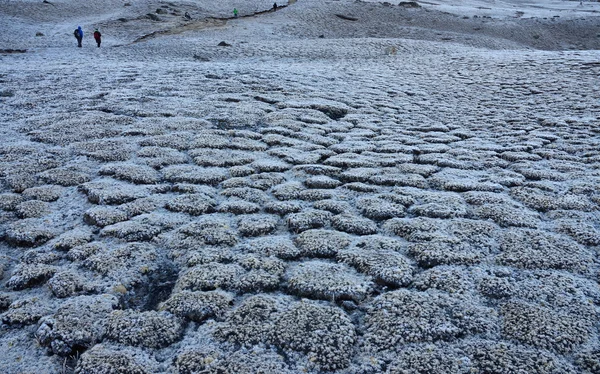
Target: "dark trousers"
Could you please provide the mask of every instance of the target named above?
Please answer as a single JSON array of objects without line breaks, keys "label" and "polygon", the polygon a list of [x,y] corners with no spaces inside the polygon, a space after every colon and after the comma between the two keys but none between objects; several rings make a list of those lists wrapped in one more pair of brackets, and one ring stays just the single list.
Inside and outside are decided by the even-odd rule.
[{"label": "dark trousers", "polygon": [[77,39],[78,45],[78,47],[82,47],[82,38],[78,37]]},{"label": "dark trousers", "polygon": [[97,43],[97,47],[99,48],[101,44],[101,39],[95,39]]}]

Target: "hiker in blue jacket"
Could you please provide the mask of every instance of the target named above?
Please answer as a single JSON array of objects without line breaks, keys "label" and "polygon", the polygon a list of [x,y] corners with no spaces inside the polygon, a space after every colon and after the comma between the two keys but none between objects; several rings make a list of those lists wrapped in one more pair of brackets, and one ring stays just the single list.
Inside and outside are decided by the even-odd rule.
[{"label": "hiker in blue jacket", "polygon": [[74,35],[77,40],[78,44],[78,47],[82,47],[83,31],[80,25],[74,32]]}]

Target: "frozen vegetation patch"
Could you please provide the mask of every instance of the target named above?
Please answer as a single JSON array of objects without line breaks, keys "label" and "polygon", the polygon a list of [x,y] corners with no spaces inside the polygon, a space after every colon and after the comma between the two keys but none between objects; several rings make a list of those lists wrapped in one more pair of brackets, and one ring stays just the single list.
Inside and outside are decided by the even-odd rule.
[{"label": "frozen vegetation patch", "polygon": [[7,242],[12,245],[18,246],[29,247],[37,246],[41,245],[57,236],[61,232],[57,229],[50,225],[44,220],[37,218],[27,218],[15,222],[8,225],[5,233]]},{"label": "frozen vegetation patch", "polygon": [[109,236],[121,239],[128,242],[145,241],[149,241],[164,231],[174,229],[187,221],[183,217],[156,213],[151,213],[138,216],[131,220],[117,223],[103,228],[100,233],[101,236]]},{"label": "frozen vegetation patch", "polygon": [[526,187],[516,187],[511,190],[512,196],[530,208],[543,212],[551,210],[574,210],[589,211],[596,210],[597,206],[585,196],[570,194],[557,193],[549,192],[534,188]]},{"label": "frozen vegetation patch", "polygon": [[55,266],[43,264],[20,264],[15,270],[6,284],[7,289],[20,290],[42,285],[56,273],[57,269]]},{"label": "frozen vegetation patch", "polygon": [[301,352],[307,355],[308,359],[316,364],[316,368],[322,370],[330,370],[343,369],[349,365],[357,338],[355,328],[349,317],[339,308],[324,305],[319,303],[304,300],[292,304],[288,309],[275,316],[271,340],[273,344],[282,349]]},{"label": "frozen vegetation patch", "polygon": [[102,167],[99,172],[100,175],[106,175],[114,177],[114,178],[138,184],[155,184],[160,182],[161,178],[160,174],[156,170],[149,166],[129,163],[120,163],[116,164],[109,164]]},{"label": "frozen vegetation patch", "polygon": [[486,192],[474,191],[469,191],[462,195],[464,199],[467,203],[472,205],[479,206],[490,204],[510,204],[514,202],[510,197],[503,193]]},{"label": "frozen vegetation patch", "polygon": [[333,215],[329,212],[321,210],[313,209],[306,209],[298,213],[292,213],[287,216],[287,224],[290,231],[297,233],[311,229],[321,228],[329,224]]},{"label": "frozen vegetation patch", "polygon": [[222,190],[221,195],[228,197],[234,197],[254,203],[262,204],[270,200],[266,193],[259,189],[248,187],[234,187]]},{"label": "frozen vegetation patch", "polygon": [[276,230],[280,218],[274,215],[260,214],[255,214],[253,215],[245,215],[240,217],[238,221],[238,229],[240,234],[244,236],[251,236],[251,237],[269,234]]},{"label": "frozen vegetation patch", "polygon": [[151,193],[161,191],[154,189],[150,189],[146,187],[113,181],[107,180],[101,180],[99,181],[94,181],[83,184],[78,187],[81,192],[83,192],[91,203],[105,205],[117,205],[129,202],[141,198],[148,197]]},{"label": "frozen vegetation patch", "polygon": [[46,202],[38,200],[29,200],[21,203],[16,207],[15,212],[19,218],[40,218],[47,215],[51,212],[51,205]]},{"label": "frozen vegetation patch", "polygon": [[159,306],[159,310],[165,310],[177,316],[197,322],[201,322],[208,318],[222,318],[233,302],[233,295],[225,292],[219,291],[204,292],[200,291],[181,291],[171,295],[171,297]]},{"label": "frozen vegetation patch", "polygon": [[275,159],[258,159],[249,165],[254,168],[257,172],[261,173],[268,172],[283,172],[291,168],[291,165],[285,162]]},{"label": "frozen vegetation patch", "polygon": [[319,176],[314,176],[306,179],[304,183],[308,188],[315,188],[320,189],[335,188],[341,185],[341,182],[325,175],[317,175]]},{"label": "frozen vegetation patch", "polygon": [[37,200],[45,202],[53,202],[59,199],[63,194],[65,189],[63,187],[55,185],[44,185],[42,186],[32,187],[25,190],[22,193],[23,198],[30,200]]},{"label": "frozen vegetation patch", "polygon": [[30,325],[36,323],[43,317],[52,313],[54,307],[46,301],[40,300],[40,297],[28,297],[13,301],[1,316],[2,323],[10,326],[14,325],[19,326]]},{"label": "frozen vegetation patch", "polygon": [[[189,133],[172,133],[168,135],[159,135],[145,138],[140,142],[140,146],[148,148],[152,147],[152,150],[146,152],[156,152],[156,148],[173,149],[180,151],[190,149],[190,140],[193,135]],[[150,157],[156,157],[153,155],[149,156]]]},{"label": "frozen vegetation patch", "polygon": [[183,329],[181,322],[173,315],[167,312],[161,312],[153,311],[141,312],[130,310],[119,310],[113,312],[108,316],[106,330],[106,336],[110,339],[126,345],[146,347],[149,348],[159,348],[167,346],[180,339]]},{"label": "frozen vegetation patch", "polygon": [[83,266],[111,279],[116,284],[120,284],[128,288],[143,284],[147,281],[147,277],[167,266],[165,265],[154,245],[142,243],[130,243],[128,244],[119,246],[101,247],[87,257],[83,262]]},{"label": "frozen vegetation patch", "polygon": [[133,122],[130,117],[119,115],[111,115],[96,111],[88,113],[84,116],[80,116],[73,113],[54,115],[47,117],[32,119],[31,123],[37,130],[30,131],[29,134],[34,141],[65,146],[75,142],[84,140],[110,138],[118,135],[123,127],[129,125]]},{"label": "frozen vegetation patch", "polygon": [[360,272],[371,276],[377,283],[394,287],[400,287],[409,285],[412,280],[415,269],[410,260],[398,252],[388,249],[371,249],[361,248],[357,246],[349,249],[340,250],[336,256],[338,260],[354,267]]},{"label": "frozen vegetation patch", "polygon": [[[420,273],[416,276],[413,282],[414,287],[419,290],[424,291],[430,289],[434,289],[446,292],[450,294],[466,294],[471,292],[473,288],[472,275],[468,271],[461,267],[449,266],[437,266]],[[488,287],[488,292],[491,287]]]},{"label": "frozen vegetation patch", "polygon": [[577,372],[574,367],[565,360],[556,356],[548,351],[520,345],[505,342],[485,341],[468,344],[463,348],[471,359],[472,365],[471,372],[495,374],[514,373],[551,374],[573,374]]},{"label": "frozen vegetation patch", "polygon": [[265,204],[264,208],[267,213],[276,214],[283,216],[292,213],[299,213],[302,209],[302,204],[297,201],[272,201]]},{"label": "frozen vegetation patch", "polygon": [[275,296],[263,294],[246,297],[238,306],[228,313],[225,322],[217,326],[214,333],[215,338],[248,347],[260,343],[264,343],[268,341],[273,330],[275,316],[283,311],[293,300],[287,296]]},{"label": "frozen vegetation patch", "polygon": [[36,332],[36,336],[39,342],[54,353],[63,356],[72,354],[75,349],[81,350],[92,346],[103,338],[105,331],[107,317],[117,308],[118,302],[116,297],[104,294],[96,296],[80,296],[68,300],[51,316],[44,318]]},{"label": "frozen vegetation patch", "polygon": [[197,247],[206,245],[231,247],[237,244],[239,240],[237,230],[231,226],[231,222],[224,217],[212,215],[203,215],[198,220],[182,226],[163,236],[163,240],[166,246],[171,252],[171,256],[178,257],[184,255],[189,251]]},{"label": "frozen vegetation patch", "polygon": [[241,246],[242,250],[268,257],[273,256],[283,259],[293,259],[298,257],[302,254],[302,250],[294,245],[294,242],[287,236],[268,236],[249,240]]},{"label": "frozen vegetation patch", "polygon": [[418,292],[406,290],[399,290],[386,293],[374,299],[368,306],[365,321],[365,348],[370,351],[392,350],[396,351],[406,344],[422,342],[429,342],[441,340],[452,340],[474,334],[483,334],[493,332],[497,317],[493,310],[476,304],[469,300],[457,299],[442,293],[432,292]]},{"label": "frozen vegetation patch", "polygon": [[317,229],[313,229],[302,232],[296,237],[295,242],[303,255],[313,257],[334,257],[338,251],[342,250],[348,247],[351,241],[350,235],[337,231]]},{"label": "frozen vegetation patch", "polygon": [[171,165],[188,163],[188,157],[183,153],[176,149],[170,148],[152,146],[148,146],[140,149],[137,153],[138,158],[144,163],[152,168],[159,169]]},{"label": "frozen vegetation patch", "polygon": [[422,188],[424,189],[428,187],[428,182],[423,176],[419,174],[415,174],[395,172],[386,172],[381,174],[377,174],[369,178],[369,181],[374,184],[384,186],[405,186],[418,188]]},{"label": "frozen vegetation patch", "polygon": [[441,171],[436,173],[428,179],[431,185],[444,190],[457,192],[476,191],[500,192],[504,190],[504,186],[494,179],[494,174],[490,175],[489,172],[477,171],[469,171],[449,168],[445,168]]},{"label": "frozen vegetation patch", "polygon": [[388,229],[415,243],[408,245],[408,253],[415,258],[420,265],[427,268],[444,264],[470,265],[480,263],[496,248],[497,227],[491,223],[465,219],[445,220],[391,220],[386,223]]},{"label": "frozen vegetation patch", "polygon": [[580,244],[587,246],[596,246],[600,245],[600,231],[595,228],[595,226],[585,220],[576,218],[572,219],[565,218],[563,219],[558,219],[552,223],[556,232],[568,235]]},{"label": "frozen vegetation patch", "polygon": [[83,279],[79,274],[71,271],[63,271],[55,274],[47,283],[49,288],[53,295],[59,298],[65,298],[73,296],[83,291],[87,288]]},{"label": "frozen vegetation patch", "polygon": [[335,229],[352,234],[359,235],[369,235],[376,234],[378,230],[377,224],[374,222],[368,219],[348,214],[340,214],[332,217],[331,222],[332,225]]},{"label": "frozen vegetation patch", "polygon": [[354,210],[348,202],[331,199],[324,199],[326,200],[321,200],[314,203],[313,206],[316,209],[328,211],[334,214],[348,213]]},{"label": "frozen vegetation patch", "polygon": [[197,165],[207,167],[229,167],[249,164],[256,160],[257,156],[250,152],[244,151],[239,151],[228,149],[213,149],[209,148],[207,149],[195,149],[188,152],[189,154]]},{"label": "frozen vegetation patch", "polygon": [[576,242],[564,236],[540,230],[522,229],[510,229],[501,237],[500,250],[503,252],[495,258],[499,264],[513,266],[528,269],[551,269],[566,270],[575,272],[586,273],[593,264],[593,255],[587,248],[583,247]]},{"label": "frozen vegetation patch", "polygon": [[265,291],[275,290],[279,287],[287,265],[284,261],[274,257],[262,257],[254,255],[245,255],[236,259],[238,264],[242,266],[246,272],[237,279],[235,287],[242,292]]},{"label": "frozen vegetation patch", "polygon": [[58,237],[54,242],[52,246],[55,249],[61,251],[67,251],[72,248],[81,245],[85,244],[93,240],[92,232],[84,228],[76,228],[76,229],[66,232]]},{"label": "frozen vegetation patch", "polygon": [[326,189],[309,189],[303,191],[298,195],[298,199],[308,201],[315,201],[329,199],[333,199],[336,197],[336,193],[334,190]]},{"label": "frozen vegetation patch", "polygon": [[379,164],[376,158],[370,157],[360,155],[360,154],[350,152],[348,153],[343,153],[327,158],[324,162],[325,165],[342,168],[374,168],[380,165]]},{"label": "frozen vegetation patch", "polygon": [[367,278],[355,272],[350,268],[343,264],[338,264],[321,261],[308,261],[299,264],[289,269],[286,275],[288,289],[291,293],[311,298],[329,300],[333,301],[338,300],[351,300],[359,302],[369,295],[372,289],[372,282]]},{"label": "frozen vegetation patch", "polygon": [[100,140],[95,140],[76,143],[71,144],[73,148],[82,155],[87,156],[99,161],[103,162],[126,161],[130,159],[135,150],[135,146],[126,140],[114,139],[102,139]]},{"label": "frozen vegetation patch", "polygon": [[600,373],[600,348],[597,344],[595,347],[589,348],[577,353],[576,358],[576,362],[579,367],[582,368],[588,372],[594,374]]},{"label": "frozen vegetation patch", "polygon": [[507,204],[489,204],[476,207],[471,210],[470,213],[474,219],[491,219],[499,225],[503,227],[527,227],[534,228],[540,226],[540,215],[524,207],[519,207]]},{"label": "frozen vegetation patch", "polygon": [[210,263],[197,265],[181,273],[175,286],[175,290],[206,291],[214,290],[219,288],[224,289],[235,289],[238,284],[239,279],[245,272],[241,265],[235,264]]},{"label": "frozen vegetation patch", "polygon": [[375,220],[384,220],[399,217],[403,217],[405,214],[405,210],[404,206],[393,201],[394,200],[385,195],[380,195],[378,196],[361,198],[357,202],[357,206],[365,217]]},{"label": "frozen vegetation patch", "polygon": [[211,197],[204,194],[185,194],[174,198],[166,203],[166,208],[172,211],[187,213],[195,216],[213,212],[216,204],[216,201]]},{"label": "frozen vegetation patch", "polygon": [[431,202],[417,203],[409,208],[408,212],[416,216],[421,216],[433,218],[450,218],[463,217],[467,214],[466,205],[462,202],[455,198],[444,199],[442,196],[439,200]]},{"label": "frozen vegetation patch", "polygon": [[90,173],[83,171],[73,167],[62,167],[44,171],[38,174],[39,178],[45,182],[62,186],[66,187],[73,186],[77,186],[84,183],[89,182],[91,179]]},{"label": "frozen vegetation patch", "polygon": [[179,373],[184,374],[191,374],[200,372],[209,374],[228,373],[250,374],[257,373],[272,373],[291,374],[297,372],[291,370],[286,362],[285,358],[274,350],[258,347],[254,347],[250,349],[241,349],[232,353],[226,353],[208,349],[201,349],[189,350],[178,356],[176,364]]},{"label": "frozen vegetation patch", "polygon": [[500,312],[502,319],[502,332],[505,337],[539,348],[561,353],[568,353],[587,341],[591,338],[594,330],[594,321],[581,315],[560,312],[552,309],[523,302],[508,302],[501,305]]},{"label": "frozen vegetation patch", "polygon": [[165,167],[162,171],[165,179],[174,183],[180,182],[202,184],[215,185],[227,179],[229,175],[228,170],[224,168],[209,167],[209,168],[200,167],[192,165],[176,165]]},{"label": "frozen vegetation patch", "polygon": [[0,194],[0,209],[7,211],[14,211],[20,203],[22,203],[24,199],[23,200],[23,196],[20,194],[14,193],[2,193],[4,194]]},{"label": "frozen vegetation patch", "polygon": [[111,347],[106,344],[98,344],[93,347],[82,354],[75,369],[75,374],[109,374],[121,372],[131,374],[148,374],[154,371],[156,364],[146,352],[132,348],[119,346],[117,347]]},{"label": "frozen vegetation patch", "polygon": [[128,220],[129,218],[128,214],[120,208],[105,206],[94,206],[86,211],[83,216],[83,221],[90,225],[94,225],[99,227],[103,227],[115,224],[116,223]]},{"label": "frozen vegetation patch", "polygon": [[408,346],[402,349],[396,354],[394,359],[388,367],[386,371],[387,374],[401,373],[422,374],[445,374],[449,373],[456,374],[469,374],[473,373],[470,359],[458,348],[431,344],[423,345]]},{"label": "frozen vegetation patch", "polygon": [[301,192],[305,190],[305,187],[301,183],[297,182],[288,182],[279,185],[272,188],[271,193],[279,200],[285,201],[288,200],[294,200],[299,198]]},{"label": "frozen vegetation patch", "polygon": [[218,211],[222,213],[230,213],[238,215],[258,213],[261,209],[260,205],[255,203],[242,200],[236,200],[232,200],[226,201],[220,204],[216,209]]}]

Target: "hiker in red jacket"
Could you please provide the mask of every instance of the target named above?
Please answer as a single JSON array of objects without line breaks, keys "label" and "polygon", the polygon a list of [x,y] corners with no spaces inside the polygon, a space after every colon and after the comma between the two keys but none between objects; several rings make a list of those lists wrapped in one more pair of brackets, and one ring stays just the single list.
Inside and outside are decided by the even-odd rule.
[{"label": "hiker in red jacket", "polygon": [[101,43],[101,34],[98,29],[95,29],[93,36],[97,44],[98,48],[100,47]]}]

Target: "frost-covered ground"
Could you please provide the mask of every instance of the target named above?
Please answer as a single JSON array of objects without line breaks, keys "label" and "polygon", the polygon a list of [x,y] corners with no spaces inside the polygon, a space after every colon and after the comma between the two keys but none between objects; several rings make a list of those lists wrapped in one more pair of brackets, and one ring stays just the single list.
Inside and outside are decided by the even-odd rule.
[{"label": "frost-covered ground", "polygon": [[[223,21],[236,6],[242,16],[271,8],[270,1],[168,2],[66,1],[0,1],[0,49],[26,49],[26,53],[0,53],[0,372],[5,373],[523,373],[600,373],[600,211],[600,52],[599,3],[550,1],[541,3],[429,2],[418,8],[351,1],[299,1],[274,13]],[[78,49],[71,32],[80,23],[86,32],[83,49]],[[96,26],[105,34],[102,48],[96,48],[90,35]],[[525,15],[512,16],[512,5]]]}]

